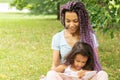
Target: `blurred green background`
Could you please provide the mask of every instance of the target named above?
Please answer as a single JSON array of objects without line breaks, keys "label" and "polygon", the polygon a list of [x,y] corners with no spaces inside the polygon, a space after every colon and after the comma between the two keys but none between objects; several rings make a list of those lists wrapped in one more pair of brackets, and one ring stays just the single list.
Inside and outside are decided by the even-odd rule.
[{"label": "blurred green background", "polygon": [[[40,75],[45,75],[50,69],[52,61],[52,57],[51,42],[52,36],[57,32],[62,31],[63,27],[59,20],[57,20],[57,14],[44,14],[40,13],[36,15],[37,14],[25,13],[5,13],[1,12],[0,15],[0,80],[39,80]],[[86,6],[90,14],[91,22],[92,20],[92,25],[97,26],[93,29],[96,33],[98,39],[99,45],[100,61],[104,70],[108,73],[109,77],[109,80],[119,80],[120,78],[120,65],[119,61],[120,61],[119,57],[120,55],[120,47],[119,49],[120,43],[120,36],[119,19],[115,18],[117,17],[119,18],[118,14],[115,17],[110,17],[110,13],[107,13],[110,18],[106,18],[107,21],[103,24],[102,25],[104,26],[99,26],[102,24],[96,24],[100,22],[98,17],[94,18],[93,17],[92,11],[90,11],[88,6],[87,6],[90,1],[89,0],[87,4],[86,2]],[[99,12],[99,16],[101,20],[102,19],[104,14]],[[10,1],[10,3],[14,1],[8,0],[0,0],[2,2],[6,2]],[[113,20],[112,18],[113,18],[117,21],[114,22],[108,22]],[[94,11],[97,12],[97,11],[98,10]],[[23,1],[25,0],[20,0]],[[49,0],[44,0],[47,1]],[[53,1],[55,0],[50,0]],[[117,14],[119,13],[118,11]],[[112,26],[109,25],[111,24]]]}]

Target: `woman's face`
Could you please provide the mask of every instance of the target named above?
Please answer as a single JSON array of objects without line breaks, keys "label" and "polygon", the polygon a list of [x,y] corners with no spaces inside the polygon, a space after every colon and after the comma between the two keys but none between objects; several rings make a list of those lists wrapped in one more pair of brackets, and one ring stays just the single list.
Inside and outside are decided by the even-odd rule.
[{"label": "woman's face", "polygon": [[68,31],[72,34],[76,33],[78,31],[79,27],[79,22],[77,14],[74,12],[66,12],[65,15],[65,26]]},{"label": "woman's face", "polygon": [[82,54],[77,54],[74,59],[74,61],[73,65],[76,70],[78,70],[82,69],[85,65],[88,59],[88,57],[84,56],[80,55]]}]

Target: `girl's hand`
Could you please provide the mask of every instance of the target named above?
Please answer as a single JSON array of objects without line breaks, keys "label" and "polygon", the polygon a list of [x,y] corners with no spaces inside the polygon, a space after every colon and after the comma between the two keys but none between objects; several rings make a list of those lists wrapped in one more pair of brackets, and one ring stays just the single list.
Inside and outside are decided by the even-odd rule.
[{"label": "girl's hand", "polygon": [[72,80],[72,77],[64,75],[65,74],[59,73],[60,77],[64,80]]},{"label": "girl's hand", "polygon": [[88,71],[86,70],[82,70],[78,73],[78,77],[81,78],[86,74],[84,73]]}]

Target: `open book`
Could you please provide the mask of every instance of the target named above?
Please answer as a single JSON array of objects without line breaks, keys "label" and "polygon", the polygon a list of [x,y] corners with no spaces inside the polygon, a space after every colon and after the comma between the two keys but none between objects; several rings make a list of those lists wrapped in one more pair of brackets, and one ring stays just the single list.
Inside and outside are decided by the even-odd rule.
[{"label": "open book", "polygon": [[85,73],[85,77],[84,75],[83,78],[84,80],[88,80],[94,76],[97,72],[98,71],[89,71]]},{"label": "open book", "polygon": [[[65,80],[80,80],[78,76],[75,76],[75,75],[70,75],[66,73],[61,73],[62,75],[61,76],[63,79],[64,80],[64,78],[65,78]],[[66,79],[66,78],[68,78],[68,79]],[[65,78],[65,77],[67,77]]]},{"label": "open book", "polygon": [[[82,79],[87,80],[88,80],[94,76],[97,72],[98,71],[89,71],[84,74],[86,75],[82,77]],[[73,75],[70,75],[65,73],[61,73],[64,75],[68,77],[70,77],[74,80],[76,80],[80,78],[76,75],[77,76]]]},{"label": "open book", "polygon": [[67,73],[61,73],[64,75],[69,77],[73,77],[78,78],[78,76],[66,74]]}]

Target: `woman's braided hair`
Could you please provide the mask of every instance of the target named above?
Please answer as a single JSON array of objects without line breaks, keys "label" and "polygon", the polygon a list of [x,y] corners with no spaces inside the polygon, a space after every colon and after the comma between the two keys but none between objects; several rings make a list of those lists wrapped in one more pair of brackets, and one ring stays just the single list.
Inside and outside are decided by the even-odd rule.
[{"label": "woman's braided hair", "polygon": [[[62,5],[60,9],[60,13],[61,21],[64,26],[65,27],[66,27],[65,24],[65,12],[67,11],[76,12],[78,16],[79,22],[80,23],[79,26],[80,35],[81,41],[87,43],[92,46],[92,47],[94,51],[95,45],[95,44],[93,36],[94,32],[90,24],[90,22],[87,10],[86,11],[85,6],[82,2],[76,1],[71,1],[73,2],[69,2],[64,5]],[[98,62],[99,62],[96,55],[95,50],[94,52],[94,59],[96,60],[95,63],[95,69],[100,70],[101,70],[101,67]]]}]

